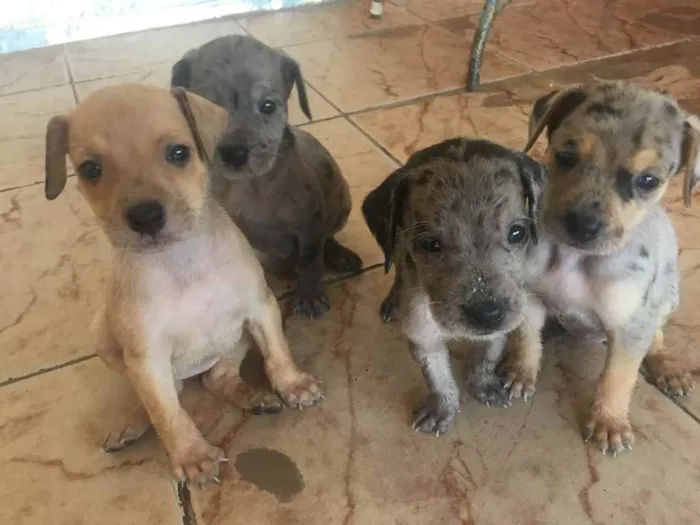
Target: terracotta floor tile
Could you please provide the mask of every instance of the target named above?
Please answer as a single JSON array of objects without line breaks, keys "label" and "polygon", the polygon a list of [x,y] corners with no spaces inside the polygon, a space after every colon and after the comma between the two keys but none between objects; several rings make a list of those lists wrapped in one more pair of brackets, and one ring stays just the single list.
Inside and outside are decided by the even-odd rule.
[{"label": "terracotta floor tile", "polygon": [[547,72],[546,77],[563,84],[590,83],[600,80],[624,79],[660,89],[666,89],[675,97],[688,112],[700,113],[700,40],[688,40],[669,45],[589,62]]},{"label": "terracotta floor tile", "polygon": [[[400,6],[424,19],[433,21],[451,17],[481,13],[484,6],[484,0],[445,0],[438,2],[427,2],[424,0],[390,0],[392,4]],[[537,0],[512,0],[511,4],[507,8],[511,6],[527,4],[533,4]]]},{"label": "terracotta floor tile", "polygon": [[99,361],[95,359],[75,366],[40,376],[0,389],[0,419],[3,423],[0,435],[0,474],[3,479],[0,490],[3,503],[0,507],[0,522],[21,525],[41,525],[49,523],[60,525],[98,523],[106,525],[148,524],[178,525],[182,523],[182,517],[168,473],[168,462],[153,434],[129,450],[115,454],[105,454],[100,447],[112,426],[125,416],[134,400],[128,387]]},{"label": "terracotta floor tile", "polygon": [[33,90],[67,84],[69,80],[64,57],[63,46],[52,46],[33,50],[4,54],[0,54],[0,95],[4,95],[27,90]]},{"label": "terracotta floor tile", "polygon": [[[498,51],[518,62],[538,71],[590,59],[670,42],[684,38],[687,34],[645,24],[637,11],[636,4],[625,9],[605,0],[541,0],[534,5],[510,6],[496,20],[488,40],[487,49]],[[476,14],[459,17],[449,18],[437,22],[443,27],[471,41],[478,18]]]},{"label": "terracotta floor tile", "polygon": [[188,50],[197,47],[214,38],[229,34],[239,34],[243,32],[239,25],[231,19],[220,19],[190,25],[164,28],[66,44],[66,51],[73,76],[76,81],[80,81],[151,70],[160,66],[172,66]]},{"label": "terracotta floor tile", "polygon": [[303,7],[292,10],[277,12],[252,14],[238,20],[241,26],[253,36],[274,47],[286,46],[319,40],[362,34],[372,31],[422,22],[419,18],[387,2],[383,17],[379,20],[372,19],[369,15],[369,4],[361,0],[350,0],[328,5]]},{"label": "terracotta floor tile", "polygon": [[[455,136],[486,138],[512,148],[521,149],[527,141],[528,118],[531,106],[538,97],[554,89],[559,85],[542,76],[528,75],[482,87],[479,93],[465,93],[435,97],[396,107],[378,109],[352,117],[365,131],[397,158],[403,162],[414,152],[427,146]],[[539,144],[535,152],[541,151]]]},{"label": "terracotta floor tile", "polygon": [[[354,111],[463,86],[465,82],[468,47],[463,40],[441,29],[428,25],[415,25],[395,28],[353,37],[293,46],[285,48],[287,52],[301,62],[306,77],[322,94],[343,111]],[[525,69],[496,54],[488,53],[482,71],[482,78],[486,81],[523,73]]]},{"label": "terracotta floor tile", "polygon": [[69,179],[66,190],[55,202],[46,201],[42,184],[0,194],[0,275],[3,275],[3,292],[0,297],[0,346],[3,350],[0,356],[0,381],[32,373],[95,352],[88,329],[94,313],[103,301],[103,289],[107,277],[109,254],[107,243],[97,226],[86,203],[75,187],[75,179]]},{"label": "terracotta floor tile", "polygon": [[[669,520],[691,522],[700,510],[695,487],[700,458],[693,444],[700,436],[700,426],[658,392],[641,381],[635,393],[631,417],[639,439],[635,451],[614,461],[582,442],[580,421],[585,418],[604,355],[604,347],[582,348],[568,341],[549,349],[537,394],[532,404],[519,403],[509,409],[489,409],[468,399],[454,425],[438,439],[410,430],[410,411],[426,391],[418,366],[411,359],[405,343],[395,326],[382,323],[376,313],[392,280],[379,269],[332,287],[333,308],[328,317],[313,322],[294,317],[287,320],[287,332],[292,349],[303,368],[319,376],[326,384],[326,399],[321,405],[301,412],[286,410],[278,416],[231,418],[225,423],[209,424],[231,459],[221,484],[193,494],[198,519],[208,525],[229,523],[310,524],[374,523],[378,525],[470,522],[559,523],[582,525],[614,515],[617,524],[638,525],[641,515],[654,524]],[[277,484],[254,478],[244,461],[249,455],[260,462],[262,470],[277,473]]]}]

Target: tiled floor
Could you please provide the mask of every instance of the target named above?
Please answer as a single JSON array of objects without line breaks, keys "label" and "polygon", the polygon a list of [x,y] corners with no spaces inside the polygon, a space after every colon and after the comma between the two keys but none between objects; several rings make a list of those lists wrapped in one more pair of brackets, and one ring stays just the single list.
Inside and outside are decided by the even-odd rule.
[{"label": "tiled floor", "polygon": [[[600,78],[629,78],[668,89],[691,111],[700,112],[700,6],[696,0],[516,0],[497,22],[488,49],[480,93],[464,93],[467,51],[481,0],[394,0],[381,22],[367,19],[368,2],[354,2],[211,22],[0,56],[0,350],[0,524],[54,524],[361,525],[495,524],[538,525],[690,525],[700,523],[700,393],[676,403],[640,379],[630,414],[639,439],[636,451],[613,460],[582,444],[580,430],[603,359],[603,347],[580,348],[569,341],[549,348],[537,396],[508,410],[489,409],[467,398],[455,425],[440,439],[411,432],[409,412],[426,388],[395,326],[381,324],[376,311],[391,281],[377,265],[382,259],[357,210],[364,194],[416,149],[457,134],[487,137],[513,147],[524,146],[528,109],[536,96],[555,86]],[[153,435],[123,453],[108,455],[100,450],[102,438],[130,403],[132,391],[95,359],[87,327],[103,296],[109,248],[73,183],[55,203],[43,198],[43,136],[47,118],[70,109],[95,88],[119,81],[142,81],[167,86],[170,66],[184,51],[220,34],[244,32],[283,48],[302,63],[316,121],[308,124],[293,102],[293,122],[304,126],[330,148],[350,182],[356,205],[341,239],[362,254],[368,269],[364,274],[330,285],[333,311],[321,320],[288,319],[288,338],[301,365],[324,380],[327,400],[318,408],[266,417],[246,416],[208,396],[193,382],[185,392],[185,402],[201,429],[232,458],[220,484],[183,495],[171,483],[163,450]],[[682,304],[670,322],[668,341],[681,350],[700,376],[700,319],[700,205],[684,210],[677,185],[668,193],[667,204],[679,232],[683,273]],[[257,466],[269,475],[257,480]],[[281,294],[289,283],[274,283]]]}]

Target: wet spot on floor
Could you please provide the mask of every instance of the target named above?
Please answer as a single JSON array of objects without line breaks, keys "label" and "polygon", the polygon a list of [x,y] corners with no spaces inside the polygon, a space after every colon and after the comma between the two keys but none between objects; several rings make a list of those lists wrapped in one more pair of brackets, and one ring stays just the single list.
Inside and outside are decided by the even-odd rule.
[{"label": "wet spot on floor", "polygon": [[281,502],[287,502],[292,500],[294,496],[302,491],[304,487],[303,477],[296,465],[288,456],[276,450],[261,448],[249,450],[238,455],[234,464],[240,474],[243,481],[250,483],[263,490],[272,494]]}]

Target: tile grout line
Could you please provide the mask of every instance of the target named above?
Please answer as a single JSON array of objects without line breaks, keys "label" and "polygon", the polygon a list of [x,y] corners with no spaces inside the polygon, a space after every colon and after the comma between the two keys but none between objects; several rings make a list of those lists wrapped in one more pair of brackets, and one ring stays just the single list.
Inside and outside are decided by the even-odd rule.
[{"label": "tile grout line", "polygon": [[399,166],[400,168],[404,163],[397,158],[385,147],[381,144],[350,117],[350,115],[344,115],[345,120],[358,131],[363,135],[376,147]]},{"label": "tile grout line", "polygon": [[1,382],[0,383],[0,388],[12,385],[26,380],[52,372],[78,364],[79,364],[97,357],[97,354],[90,354],[56,365],[40,369],[37,371],[24,375],[16,377],[11,377]]},{"label": "tile grout line", "polygon": [[75,104],[77,106],[80,102],[77,91],[76,84],[68,56],[66,46],[64,43],[63,48],[63,54],[64,62],[68,76]]},{"label": "tile grout line", "polygon": [[176,481],[175,491],[177,502],[182,514],[182,525],[197,525],[196,513],[192,504],[191,492],[187,483],[188,482]]}]

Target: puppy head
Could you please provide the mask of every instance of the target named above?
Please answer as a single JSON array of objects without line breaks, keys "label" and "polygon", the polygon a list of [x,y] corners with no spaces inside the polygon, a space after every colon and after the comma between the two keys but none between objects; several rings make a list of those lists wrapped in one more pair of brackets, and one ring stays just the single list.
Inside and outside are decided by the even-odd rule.
[{"label": "puppy head", "polygon": [[181,86],[227,109],[230,115],[227,127],[218,149],[218,159],[223,165],[222,175],[233,180],[263,175],[272,169],[280,149],[289,148],[294,139],[287,126],[288,112],[288,99],[296,82],[301,108],[310,120],[311,115],[306,94],[304,81],[298,63],[286,55],[271,48],[250,37],[234,35],[216,39],[195,50],[189,52],[172,68],[171,86]]},{"label": "puppy head", "polygon": [[547,156],[549,179],[542,204],[541,219],[542,228],[561,242],[591,253],[607,253],[619,250],[625,243],[630,233],[642,220],[650,207],[661,199],[671,179],[677,173],[685,169],[684,195],[686,206],[690,206],[690,191],[700,178],[700,126],[697,117],[688,116],[669,95],[626,83],[612,82],[586,87],[574,87],[546,95],[535,103],[530,120],[530,134],[527,151],[546,127],[549,141]]},{"label": "puppy head", "polygon": [[195,227],[208,195],[208,160],[214,153],[217,141],[225,126],[227,116],[224,110],[199,97],[180,90],[169,91],[142,85],[122,85],[103,89],[91,95],[70,116],[54,116],[48,123],[46,139],[46,171],[45,192],[48,199],[53,200],[62,192],[66,181],[66,155],[69,155],[76,172],[79,188],[88,201],[112,243],[117,247],[138,251],[161,248],[185,237]]},{"label": "puppy head", "polygon": [[528,157],[487,141],[457,138],[430,147],[413,154],[404,166],[396,171],[366,197],[362,209],[365,220],[385,253],[387,271],[393,258],[400,258],[404,269],[414,273],[421,289],[428,295],[434,317],[446,331],[456,337],[485,338],[509,331],[520,323],[525,294],[522,279],[528,244],[536,241],[535,218],[545,175],[540,165]]}]

